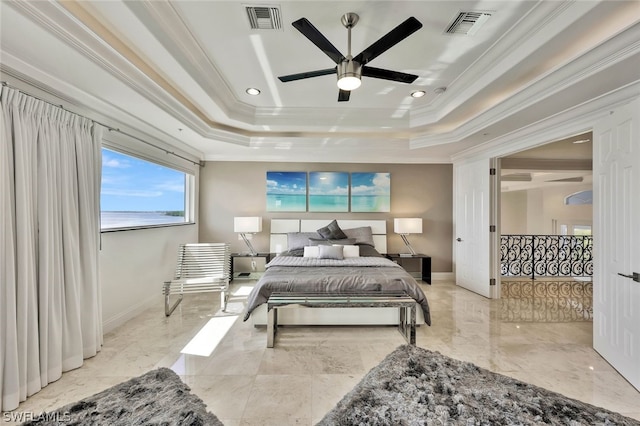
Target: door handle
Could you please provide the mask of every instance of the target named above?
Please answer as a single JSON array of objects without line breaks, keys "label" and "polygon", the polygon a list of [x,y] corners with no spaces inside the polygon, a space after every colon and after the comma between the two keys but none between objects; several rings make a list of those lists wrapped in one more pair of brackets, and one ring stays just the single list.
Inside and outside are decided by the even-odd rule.
[{"label": "door handle", "polygon": [[458,237],[456,240],[458,242],[462,242],[462,239]]},{"label": "door handle", "polygon": [[631,275],[620,273],[617,274],[623,277],[632,279],[633,281],[640,282],[640,273],[634,272]]}]

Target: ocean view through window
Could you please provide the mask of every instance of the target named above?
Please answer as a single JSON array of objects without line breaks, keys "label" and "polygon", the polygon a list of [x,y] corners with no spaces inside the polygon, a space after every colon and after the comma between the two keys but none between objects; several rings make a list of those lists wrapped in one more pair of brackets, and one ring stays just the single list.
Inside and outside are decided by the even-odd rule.
[{"label": "ocean view through window", "polygon": [[188,222],[187,207],[187,185],[188,175],[184,172],[105,148],[102,148],[101,216],[101,230],[176,224]]}]

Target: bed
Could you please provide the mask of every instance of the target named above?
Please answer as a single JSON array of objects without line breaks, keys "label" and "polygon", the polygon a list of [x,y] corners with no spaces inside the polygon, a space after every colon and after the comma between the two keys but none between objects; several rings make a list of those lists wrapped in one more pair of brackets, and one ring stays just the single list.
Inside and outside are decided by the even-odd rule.
[{"label": "bed", "polygon": [[[272,219],[270,252],[277,254],[266,266],[264,275],[257,282],[248,297],[244,320],[251,320],[255,326],[267,326],[266,302],[273,292],[303,292],[339,294],[359,292],[403,291],[416,301],[417,324],[430,324],[429,306],[425,295],[415,278],[400,266],[383,255],[386,251],[386,220],[340,220]],[[309,308],[299,306],[294,309],[283,310],[279,317],[279,325],[397,325],[400,321],[398,308]],[[335,238],[340,235],[347,238]]]}]

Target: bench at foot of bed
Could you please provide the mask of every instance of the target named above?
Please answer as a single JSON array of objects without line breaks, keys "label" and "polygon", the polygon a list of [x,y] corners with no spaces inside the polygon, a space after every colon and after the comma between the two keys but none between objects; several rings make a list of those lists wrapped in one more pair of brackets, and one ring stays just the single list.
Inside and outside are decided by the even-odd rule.
[{"label": "bench at foot of bed", "polygon": [[357,308],[388,307],[399,308],[400,318],[398,328],[409,344],[416,345],[416,303],[414,299],[402,292],[358,293],[329,294],[325,293],[306,293],[302,292],[286,293],[275,292],[271,294],[267,302],[267,347],[273,349],[278,325],[278,310],[283,308],[301,306],[316,308]]}]

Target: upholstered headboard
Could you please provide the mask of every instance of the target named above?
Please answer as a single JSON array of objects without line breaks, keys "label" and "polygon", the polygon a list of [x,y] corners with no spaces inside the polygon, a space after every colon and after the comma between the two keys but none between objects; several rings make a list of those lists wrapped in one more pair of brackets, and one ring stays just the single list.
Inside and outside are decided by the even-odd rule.
[{"label": "upholstered headboard", "polygon": [[[313,232],[329,224],[334,219],[271,219],[270,252],[277,254],[287,250],[287,233],[292,232]],[[387,243],[386,220],[337,220],[339,226],[343,229],[357,228],[361,227],[370,226],[372,229],[373,238],[376,250],[381,253],[387,253]]]}]

